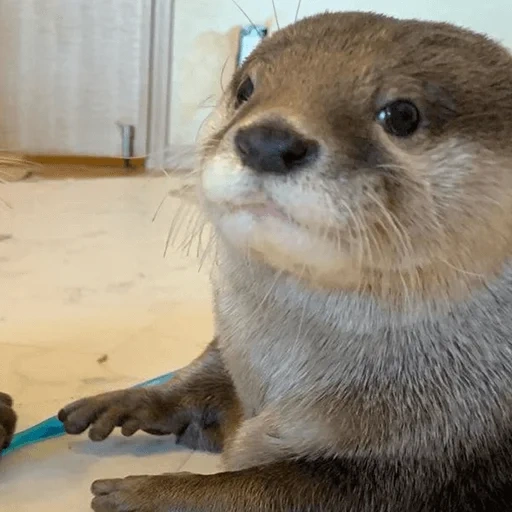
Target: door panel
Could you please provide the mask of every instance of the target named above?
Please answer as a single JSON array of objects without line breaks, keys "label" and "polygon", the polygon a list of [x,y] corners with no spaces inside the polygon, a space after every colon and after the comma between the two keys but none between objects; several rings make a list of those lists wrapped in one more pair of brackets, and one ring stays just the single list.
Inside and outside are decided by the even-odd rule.
[{"label": "door panel", "polygon": [[149,55],[151,0],[0,0],[0,150],[20,150],[26,153],[44,153],[119,156],[121,152],[121,138],[117,122],[134,125],[137,152],[145,148],[147,93],[147,62]]}]

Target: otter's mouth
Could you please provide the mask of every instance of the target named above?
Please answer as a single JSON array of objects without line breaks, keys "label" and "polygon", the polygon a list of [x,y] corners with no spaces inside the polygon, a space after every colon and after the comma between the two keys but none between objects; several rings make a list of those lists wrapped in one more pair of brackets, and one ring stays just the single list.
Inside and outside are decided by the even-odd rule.
[{"label": "otter's mouth", "polygon": [[274,203],[269,201],[269,202],[255,204],[251,204],[240,206],[230,206],[228,210],[232,213],[247,213],[259,218],[274,218],[290,222],[292,219],[280,208]]}]

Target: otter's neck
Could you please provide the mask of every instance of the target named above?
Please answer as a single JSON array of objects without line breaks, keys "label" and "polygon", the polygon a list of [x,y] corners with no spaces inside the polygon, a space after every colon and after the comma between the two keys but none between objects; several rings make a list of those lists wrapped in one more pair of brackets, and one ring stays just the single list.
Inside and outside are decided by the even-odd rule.
[{"label": "otter's neck", "polygon": [[[414,293],[407,294],[407,290],[403,293],[401,302],[389,303],[355,286],[347,291],[340,289],[317,288],[310,286],[306,280],[274,269],[263,263],[246,257],[227,247],[220,247],[221,274],[236,290],[254,295],[255,299],[282,304],[291,309],[302,308],[305,303],[316,305],[318,314],[325,312],[330,315],[335,314],[344,331],[364,334],[386,329],[423,327],[428,324],[440,326],[447,322],[451,323],[455,315],[463,324],[466,317],[470,322],[482,321],[486,330],[491,328],[490,319],[496,320],[497,315],[506,316],[508,311],[512,311],[512,259],[498,272],[493,274],[486,280],[482,278],[475,279],[467,294],[457,300],[451,300],[448,294],[439,293],[436,299],[415,300]],[[466,288],[469,282],[464,276],[459,274],[461,282],[460,288]],[[512,330],[512,318],[509,323]]]},{"label": "otter's neck", "polygon": [[[506,432],[512,418],[512,270],[509,265],[497,278],[476,290],[468,300],[454,304],[426,304],[409,311],[398,312],[369,298],[351,293],[312,290],[297,280],[255,262],[247,262],[237,255],[221,254],[215,286],[218,334],[223,340],[223,349],[238,392],[250,415],[300,396],[301,416],[295,421],[305,423],[305,411],[310,411],[313,423],[328,421],[321,427],[332,431],[338,454],[347,453],[346,433],[341,426],[348,418],[357,418],[360,425],[354,432],[375,431],[372,439],[389,439],[385,446],[372,446],[370,441],[354,433],[353,446],[369,443],[369,447],[394,453],[411,448],[427,457],[445,451],[449,445],[454,452],[463,445],[466,453],[483,442],[491,444]],[[401,443],[406,436],[415,440],[411,443]]]},{"label": "otter's neck", "polygon": [[[327,344],[333,356],[333,364],[339,365],[353,357],[364,358],[365,370],[371,373],[372,368],[381,375],[389,373],[382,363],[387,361],[399,375],[403,370],[419,373],[428,373],[435,365],[456,371],[466,367],[468,375],[457,373],[454,378],[466,379],[470,373],[477,387],[481,378],[487,383],[491,375],[497,378],[493,386],[512,386],[512,265],[507,265],[500,275],[481,285],[465,300],[457,303],[441,302],[419,303],[399,310],[360,294],[335,291],[314,290],[295,278],[253,261],[249,261],[238,255],[227,252],[221,256],[220,272],[217,288],[251,314],[236,320],[239,326],[252,322],[261,323],[263,315],[271,323],[279,323],[274,332],[299,325],[304,326],[297,335],[297,341],[307,346],[317,343]],[[258,329],[258,325],[246,326],[251,329]]]}]

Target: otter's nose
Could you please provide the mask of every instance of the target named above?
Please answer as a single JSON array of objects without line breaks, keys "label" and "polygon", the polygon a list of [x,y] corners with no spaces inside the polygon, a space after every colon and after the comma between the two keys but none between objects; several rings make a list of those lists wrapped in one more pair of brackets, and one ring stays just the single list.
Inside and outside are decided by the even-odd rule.
[{"label": "otter's nose", "polygon": [[268,122],[242,128],[236,133],[234,141],[237,152],[243,164],[257,172],[264,173],[284,174],[291,172],[312,161],[317,154],[318,146],[316,142],[307,140],[298,134],[292,129],[280,123],[272,122]]}]

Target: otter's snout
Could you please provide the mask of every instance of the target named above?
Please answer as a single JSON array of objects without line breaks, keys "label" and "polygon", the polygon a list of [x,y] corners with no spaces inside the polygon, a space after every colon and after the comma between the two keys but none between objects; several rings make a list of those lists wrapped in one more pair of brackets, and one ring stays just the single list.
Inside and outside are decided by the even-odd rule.
[{"label": "otter's snout", "polygon": [[264,173],[285,174],[296,170],[315,159],[318,153],[318,142],[308,140],[300,135],[293,129],[284,123],[275,121],[266,121],[239,129],[234,138],[235,148],[243,164],[257,172]]}]

